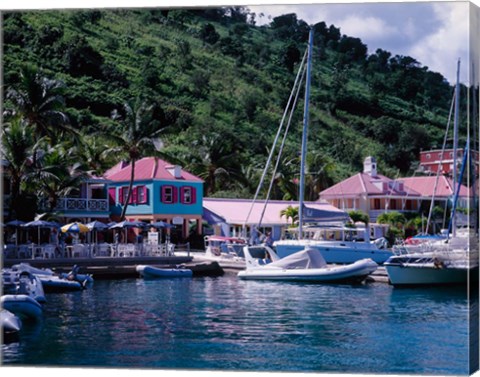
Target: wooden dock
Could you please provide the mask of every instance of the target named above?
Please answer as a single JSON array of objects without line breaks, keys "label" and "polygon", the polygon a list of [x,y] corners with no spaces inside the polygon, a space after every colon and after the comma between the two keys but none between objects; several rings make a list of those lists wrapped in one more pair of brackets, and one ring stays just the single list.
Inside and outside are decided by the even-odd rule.
[{"label": "wooden dock", "polygon": [[218,263],[201,263],[195,262],[191,256],[146,257],[106,257],[84,258],[66,258],[44,259],[3,259],[3,267],[7,268],[20,263],[27,263],[36,268],[49,268],[57,272],[69,272],[75,265],[79,267],[79,272],[83,274],[91,274],[94,279],[109,279],[132,278],[139,276],[136,270],[136,265],[150,265],[158,267],[172,268],[179,265],[183,265],[192,270],[195,276],[219,276],[224,274],[223,270]]},{"label": "wooden dock", "polygon": [[381,266],[378,269],[368,277],[367,278],[366,282],[369,283],[385,283],[389,284],[389,279],[385,267]]}]

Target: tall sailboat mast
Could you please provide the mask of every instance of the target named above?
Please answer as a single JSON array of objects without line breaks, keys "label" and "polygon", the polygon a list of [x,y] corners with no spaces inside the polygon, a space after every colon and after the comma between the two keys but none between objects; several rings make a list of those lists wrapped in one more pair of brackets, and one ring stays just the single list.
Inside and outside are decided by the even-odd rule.
[{"label": "tall sailboat mast", "polygon": [[[453,172],[452,176],[453,180],[453,190],[455,191],[457,184],[457,163],[458,159],[457,157],[458,135],[459,108],[460,102],[460,77],[459,79],[460,71],[460,58],[457,64],[457,71],[455,93],[455,104],[454,119],[453,152]],[[456,236],[456,225],[455,216],[452,216],[452,236]]]},{"label": "tall sailboat mast", "polygon": [[306,161],[307,141],[309,118],[309,104],[310,92],[311,70],[311,65],[313,46],[313,28],[311,28],[309,34],[308,54],[307,61],[306,86],[305,93],[304,115],[303,126],[301,156],[300,183],[299,194],[299,239],[303,239],[303,217],[304,203],[305,181],[305,169]]}]

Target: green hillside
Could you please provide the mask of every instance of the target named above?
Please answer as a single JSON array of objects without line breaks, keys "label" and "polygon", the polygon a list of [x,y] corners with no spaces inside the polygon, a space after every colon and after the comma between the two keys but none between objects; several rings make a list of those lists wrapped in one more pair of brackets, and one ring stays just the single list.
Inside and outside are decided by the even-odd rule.
[{"label": "green hillside", "polygon": [[[306,48],[308,25],[293,14],[274,18],[269,26],[255,26],[254,15],[243,7],[216,9],[158,9],[4,12],[4,92],[7,126],[26,115],[17,94],[28,93],[26,78],[54,86],[58,102],[55,111],[68,115],[68,127],[61,127],[58,123],[45,122],[46,131],[41,131],[34,121],[25,123],[26,127],[35,127],[35,134],[43,144],[42,148],[81,162],[83,170],[98,173],[127,156],[115,148],[118,137],[127,135],[120,117],[124,115],[123,106],[126,101],[155,105],[151,117],[163,147],[156,150],[141,149],[139,155],[156,154],[204,178],[207,196],[251,197],[255,190],[290,93],[299,63]],[[420,150],[442,145],[453,89],[440,74],[431,72],[412,57],[396,56],[381,50],[368,54],[366,45],[358,38],[343,35],[337,27],[322,22],[315,25],[308,168],[309,172],[307,199],[317,199],[319,191],[361,170],[364,157],[371,155],[378,157],[380,172],[393,177],[412,174]],[[300,103],[277,178],[274,198],[292,198],[296,197],[302,114]]]}]

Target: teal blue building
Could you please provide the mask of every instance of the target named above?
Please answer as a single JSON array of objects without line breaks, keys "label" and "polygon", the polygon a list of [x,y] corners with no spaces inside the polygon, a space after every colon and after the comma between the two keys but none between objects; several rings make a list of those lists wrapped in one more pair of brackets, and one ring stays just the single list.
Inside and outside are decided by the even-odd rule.
[{"label": "teal blue building", "polygon": [[[189,225],[195,221],[198,234],[202,232],[203,198],[203,180],[184,170],[179,166],[171,164],[158,158],[148,157],[137,161],[135,165],[133,191],[127,209],[126,216],[127,220],[137,220],[147,222],[163,221],[174,225],[185,239],[188,235]],[[128,190],[132,169],[131,164],[121,162],[106,172],[104,176],[109,182],[108,194],[109,206],[112,219],[118,219],[128,194]]]}]

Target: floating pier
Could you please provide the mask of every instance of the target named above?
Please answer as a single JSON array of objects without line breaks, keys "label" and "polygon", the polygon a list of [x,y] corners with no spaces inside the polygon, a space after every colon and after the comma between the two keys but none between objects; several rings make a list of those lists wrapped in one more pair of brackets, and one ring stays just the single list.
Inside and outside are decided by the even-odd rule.
[{"label": "floating pier", "polygon": [[7,259],[3,261],[3,267],[9,268],[16,264],[23,263],[27,263],[36,268],[49,268],[57,272],[69,272],[76,264],[80,269],[80,273],[85,274],[91,274],[94,279],[111,279],[132,278],[139,277],[135,267],[140,264],[171,268],[180,265],[184,265],[193,271],[193,276],[221,276],[224,272],[218,263],[195,262],[191,256],[169,256],[167,257],[106,257],[84,258],[67,258],[45,259]]}]

